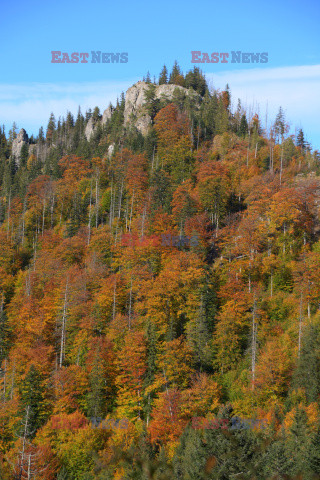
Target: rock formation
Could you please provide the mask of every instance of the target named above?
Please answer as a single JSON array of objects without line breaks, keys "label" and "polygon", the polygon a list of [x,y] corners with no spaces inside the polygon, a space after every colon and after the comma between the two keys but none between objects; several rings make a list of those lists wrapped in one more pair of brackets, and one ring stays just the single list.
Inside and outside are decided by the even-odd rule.
[{"label": "rock formation", "polygon": [[110,104],[108,108],[103,112],[102,120],[101,121],[102,125],[106,124],[109,119],[111,119],[112,114],[114,110],[114,107]]},{"label": "rock formation", "polygon": [[95,124],[95,123],[92,117],[91,117],[88,122],[85,129],[85,137],[89,142],[94,132]]},{"label": "rock formation", "polygon": [[[139,81],[127,90],[125,97],[124,122],[125,125],[133,124],[144,136],[147,132],[151,124],[151,117],[146,112],[144,108],[146,101],[145,92],[149,85],[147,82]],[[186,95],[191,95],[200,100],[200,96],[195,92],[186,88],[172,84],[164,84],[162,85],[156,85],[155,93],[156,99],[163,99],[172,100],[176,88]],[[90,117],[85,130],[85,135],[88,141],[91,139],[97,124]],[[111,119],[114,109],[114,107],[110,104],[108,108],[103,113],[101,121],[102,125],[106,124],[109,119]]]},{"label": "rock formation", "polygon": [[[144,135],[146,135],[152,122],[146,110],[146,100],[145,93],[150,84],[142,81],[139,81],[128,89],[125,96],[124,121],[125,126],[133,125]],[[46,157],[47,151],[56,145],[49,146],[45,143],[35,144],[29,144],[29,140],[26,131],[22,128],[17,136],[13,141],[12,146],[12,154],[18,164],[20,163],[21,151],[23,145],[29,145],[29,155],[33,154],[42,162]],[[173,99],[175,91],[177,90],[186,95],[192,95],[200,104],[201,96],[191,89],[187,89],[183,87],[172,84],[163,84],[161,85],[155,85],[155,97],[160,100],[164,99],[170,101]],[[98,125],[105,125],[111,118],[114,112],[114,108],[111,103],[104,111],[101,120],[95,120],[91,117],[87,123],[84,133],[87,140],[90,141]],[[107,156],[110,158],[114,152],[115,145],[111,144],[108,148]]]},{"label": "rock formation", "polygon": [[112,157],[115,147],[115,145],[114,144],[110,144],[108,148],[107,155],[108,158],[110,159]]},{"label": "rock formation", "polygon": [[28,144],[28,136],[25,130],[22,128],[15,139],[13,140],[12,145],[12,155],[16,160],[17,164],[19,164],[20,160],[21,150],[23,146]]},{"label": "rock formation", "polygon": [[[138,130],[144,135],[146,134],[151,124],[151,118],[144,110],[144,106],[146,102],[145,93],[149,84],[145,82],[139,81],[127,90],[125,98],[124,123],[128,124],[132,121]],[[163,84],[161,85],[156,85],[155,96],[158,99],[166,99],[170,101],[174,97],[174,92],[177,88],[186,95],[192,95],[200,100],[200,96],[192,90],[189,90],[183,87],[172,84]]]}]

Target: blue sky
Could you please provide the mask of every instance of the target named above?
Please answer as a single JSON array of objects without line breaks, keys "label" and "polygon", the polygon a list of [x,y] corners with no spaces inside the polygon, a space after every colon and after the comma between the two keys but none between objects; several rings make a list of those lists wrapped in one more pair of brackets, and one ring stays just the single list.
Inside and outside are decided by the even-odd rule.
[{"label": "blue sky", "polygon": [[[170,69],[176,58],[184,71],[192,68],[191,51],[196,50],[210,53],[237,50],[244,52],[268,52],[269,61],[265,64],[200,64],[210,84],[220,89],[229,83],[235,105],[239,96],[248,109],[257,111],[264,120],[267,104],[269,120],[273,118],[281,104],[291,125],[291,133],[302,126],[313,147],[320,149],[319,115],[320,111],[320,5],[317,0],[251,1],[198,2],[161,0],[161,2],[123,1],[119,3],[99,0],[70,2],[65,1],[47,2],[32,0],[28,2],[19,1],[2,3],[0,22],[0,59],[1,65],[0,88],[0,123],[6,125],[7,131],[15,120],[19,128],[25,127],[29,134],[38,132],[40,124],[46,126],[51,110],[58,117],[70,110],[75,114],[79,104],[83,110],[98,105],[102,111],[132,84],[143,77],[148,70],[157,76],[164,62]],[[51,64],[51,50],[69,52],[129,52],[129,63],[109,64]]]}]

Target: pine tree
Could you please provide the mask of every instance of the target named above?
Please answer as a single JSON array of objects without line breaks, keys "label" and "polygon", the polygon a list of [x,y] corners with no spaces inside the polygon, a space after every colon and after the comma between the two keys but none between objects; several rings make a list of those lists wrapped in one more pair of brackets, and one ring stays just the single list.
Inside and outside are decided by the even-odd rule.
[{"label": "pine tree", "polygon": [[310,469],[311,473],[315,476],[318,476],[320,479],[320,451],[319,447],[320,443],[320,427],[319,425],[316,432],[312,437],[312,439],[308,450],[308,454],[307,456]]},{"label": "pine tree", "polygon": [[201,432],[193,428],[189,422],[180,438],[180,442],[173,459],[173,466],[175,477],[177,480],[205,479],[206,451],[207,446],[203,441]]},{"label": "pine tree", "polygon": [[90,107],[87,112],[86,110],[85,116],[85,120],[87,123],[92,116],[92,111]]},{"label": "pine tree", "polygon": [[106,389],[102,360],[100,356],[99,349],[95,356],[94,360],[94,364],[89,376],[90,386],[90,391],[88,395],[88,413],[90,417],[101,418],[105,417],[106,409]]},{"label": "pine tree", "polygon": [[14,121],[12,127],[9,131],[9,140],[8,140],[10,145],[12,145],[13,140],[17,137],[17,126],[15,122]]},{"label": "pine tree", "polygon": [[204,96],[201,106],[201,115],[202,123],[205,134],[205,139],[211,138],[212,136],[216,134],[216,128],[218,108],[218,99],[216,93],[210,96],[208,90]]},{"label": "pine tree", "polygon": [[31,366],[25,378],[21,383],[19,387],[20,401],[20,408],[22,413],[28,410],[28,437],[33,438],[38,428],[42,426],[46,418],[49,413],[46,409],[44,394],[44,376],[38,371],[34,365]]},{"label": "pine tree", "polygon": [[20,165],[22,166],[26,166],[28,158],[29,145],[28,147],[28,145],[24,143],[22,146],[20,154]]},{"label": "pine tree", "polygon": [[[84,136],[85,125],[85,121],[83,115],[82,115],[80,106],[79,105],[76,121],[74,126],[73,143],[73,149],[77,149],[81,140]],[[81,152],[76,151],[77,154],[81,154]]]},{"label": "pine tree", "polygon": [[46,138],[48,144],[51,145],[53,140],[54,134],[56,130],[56,122],[55,117],[53,113],[51,113],[47,127]]},{"label": "pine tree", "polygon": [[163,68],[160,73],[159,78],[159,85],[166,84],[168,83],[168,71],[166,65],[164,65]]},{"label": "pine tree", "polygon": [[248,133],[248,125],[247,121],[246,116],[244,113],[241,117],[241,119],[239,129],[239,134],[240,136],[245,137]]},{"label": "pine tree", "polygon": [[279,111],[276,117],[274,125],[274,130],[276,137],[279,140],[283,141],[283,137],[285,132],[285,116],[281,106],[280,105]]},{"label": "pine tree", "polygon": [[225,107],[222,99],[219,99],[217,113],[215,119],[215,127],[216,125],[215,132],[217,134],[222,134],[228,131],[229,127],[229,120],[228,113]]},{"label": "pine tree", "polygon": [[70,131],[74,126],[74,118],[71,112],[69,110],[67,113],[66,122],[67,130]]},{"label": "pine tree", "polygon": [[282,431],[278,438],[271,442],[265,453],[263,473],[265,474],[267,478],[284,478],[292,469],[293,464],[292,459],[288,456],[287,452],[286,443],[286,438]]},{"label": "pine tree", "polygon": [[[150,320],[147,325],[146,334],[146,372],[144,382],[144,388],[147,389],[154,381],[157,366],[156,365],[157,350],[156,341],[156,333],[154,324]],[[145,413],[145,418],[149,419],[150,418],[152,406],[154,395],[149,393],[146,398]]]},{"label": "pine tree", "polygon": [[160,102],[158,98],[156,98],[156,85],[149,82],[148,81],[149,85],[145,91],[146,107],[147,111],[150,116],[152,121],[156,115],[159,110],[160,106]]},{"label": "pine tree", "polygon": [[151,204],[153,212],[155,212],[160,209],[163,209],[164,212],[171,213],[172,189],[171,182],[169,176],[162,170],[158,169],[154,171],[154,172],[151,178],[152,196],[152,204]]},{"label": "pine tree", "polygon": [[177,61],[175,61],[169,78],[169,84],[175,84],[179,85],[184,86],[184,78],[182,74],[182,72],[179,65]]},{"label": "pine tree", "polygon": [[1,303],[0,310],[0,368],[2,363],[2,362],[7,356],[9,351],[11,340],[11,329],[8,323],[8,321],[6,313],[4,309],[3,302],[3,298]]},{"label": "pine tree", "polygon": [[38,137],[38,141],[40,144],[44,142],[44,130],[42,126],[41,126],[39,130]]},{"label": "pine tree", "polygon": [[320,334],[318,325],[310,324],[304,331],[299,360],[298,364],[293,376],[293,388],[297,389],[301,388],[304,390],[308,403],[319,401],[320,389]]},{"label": "pine tree", "polygon": [[202,72],[201,71],[198,67],[194,66],[193,70],[191,70],[186,74],[185,79],[185,84],[186,88],[192,88],[203,97],[208,90],[207,82]]},{"label": "pine tree", "polygon": [[94,109],[92,116],[93,121],[96,122],[100,120],[101,118],[100,110],[99,107],[96,106]]},{"label": "pine tree", "polygon": [[241,478],[246,480],[250,480],[261,477],[257,475],[261,471],[263,459],[263,447],[258,436],[252,430],[246,429],[240,429],[230,430],[232,412],[226,408],[224,412],[220,412],[218,416],[221,422],[223,419],[229,421],[226,429],[211,429],[197,430],[188,425],[184,432],[180,438],[180,444],[177,449],[176,454],[173,460],[174,470],[177,479],[181,480],[190,479],[210,479],[225,480],[233,478]]},{"label": "pine tree", "polygon": [[302,129],[300,129],[297,136],[297,140],[296,143],[299,148],[300,146],[301,151],[304,152],[306,144],[305,143],[304,133]]},{"label": "pine tree", "polygon": [[7,139],[5,133],[5,128],[3,124],[2,130],[0,126],[0,161],[3,160],[4,160],[9,157],[9,151]]},{"label": "pine tree", "polygon": [[290,429],[286,444],[287,457],[293,459],[291,469],[287,473],[294,475],[305,475],[308,469],[308,452],[310,449],[310,434],[308,424],[308,420],[306,412],[297,406],[293,423]]},{"label": "pine tree", "polygon": [[201,304],[198,313],[195,318],[188,322],[187,329],[188,341],[192,348],[194,352],[195,362],[199,370],[201,371],[205,368],[209,367],[211,358],[210,353],[210,339],[203,301],[201,298]]}]

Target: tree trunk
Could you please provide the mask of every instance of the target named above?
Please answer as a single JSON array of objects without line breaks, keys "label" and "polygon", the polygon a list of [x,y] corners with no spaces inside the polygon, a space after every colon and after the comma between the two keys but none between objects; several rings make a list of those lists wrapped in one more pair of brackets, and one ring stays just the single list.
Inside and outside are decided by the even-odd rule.
[{"label": "tree trunk", "polygon": [[62,325],[61,334],[60,353],[59,366],[61,369],[63,361],[65,352],[66,331],[67,311],[67,307],[68,287],[68,280],[67,278],[64,300],[63,312]]}]

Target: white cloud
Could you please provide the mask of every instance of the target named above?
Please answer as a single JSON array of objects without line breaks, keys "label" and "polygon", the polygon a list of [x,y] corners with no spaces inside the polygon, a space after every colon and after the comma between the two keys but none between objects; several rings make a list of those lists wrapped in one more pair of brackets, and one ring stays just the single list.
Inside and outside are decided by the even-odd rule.
[{"label": "white cloud", "polygon": [[313,143],[315,148],[320,148],[319,114],[320,110],[320,65],[308,65],[304,66],[296,66],[272,68],[233,70],[207,74],[208,81],[216,88],[224,89],[227,82],[230,87],[234,105],[237,103],[237,98],[241,99],[243,106],[254,106],[252,110],[257,111],[259,107],[260,118],[264,121],[267,104],[269,119],[273,120],[280,106],[284,109],[291,126],[291,133],[294,133],[295,127],[302,127],[308,139]]}]

